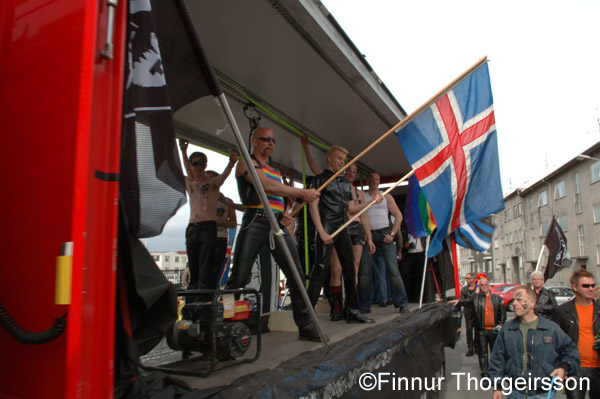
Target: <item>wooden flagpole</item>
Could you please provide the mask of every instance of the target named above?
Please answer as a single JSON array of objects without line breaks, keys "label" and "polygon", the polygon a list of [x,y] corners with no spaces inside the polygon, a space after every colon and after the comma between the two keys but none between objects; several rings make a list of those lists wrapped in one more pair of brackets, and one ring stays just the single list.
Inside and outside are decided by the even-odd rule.
[{"label": "wooden flagpole", "polygon": [[[331,236],[333,238],[343,230],[351,223],[357,219],[365,212],[374,204],[376,203],[376,200],[372,200],[367,206],[357,213],[349,220],[343,225],[334,232]],[[384,197],[396,187],[401,183],[407,179],[414,174],[414,169],[410,172],[400,179],[384,192],[382,195]]]},{"label": "wooden flagpole", "polygon": [[461,298],[460,289],[460,284],[458,271],[458,267],[459,261],[458,263],[457,245],[455,237],[455,235],[451,233],[451,247],[452,245],[451,251],[452,255],[454,272],[455,286],[455,293],[456,297]]},{"label": "wooden flagpole", "polygon": [[546,245],[542,245],[538,259],[536,265],[535,271],[539,271],[540,263],[541,262],[544,251],[544,250],[546,247]]},{"label": "wooden flagpole", "polygon": [[[427,253],[429,248],[430,240],[430,235],[427,235],[426,240],[426,247],[424,251],[425,256],[424,257],[423,275],[422,276],[420,295],[419,302],[419,309],[423,308],[422,307],[424,294],[424,290],[426,278],[428,259]],[[435,279],[435,273],[433,278]]]},{"label": "wooden flagpole", "polygon": [[[317,189],[319,193],[340,174],[344,172],[345,170],[387,137],[388,136],[408,123],[417,115],[437,100],[461,81],[469,74],[487,61],[487,56],[484,56],[478,61],[451,82],[418,108],[386,132],[379,138],[365,149],[339,170]],[[294,216],[304,207],[305,203],[304,203],[299,207],[290,215]]]}]

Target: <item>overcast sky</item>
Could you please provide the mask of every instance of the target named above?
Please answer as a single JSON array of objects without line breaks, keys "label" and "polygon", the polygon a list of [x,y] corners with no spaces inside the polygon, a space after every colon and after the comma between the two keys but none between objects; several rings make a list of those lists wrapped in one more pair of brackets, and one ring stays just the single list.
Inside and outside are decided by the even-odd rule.
[{"label": "overcast sky", "polygon": [[[504,194],[508,193],[527,181],[541,178],[548,169],[562,164],[600,140],[600,60],[598,22],[600,18],[600,0],[550,0],[495,0],[448,0],[425,1],[401,0],[321,0],[397,100],[409,114],[483,56],[488,56],[498,136],[501,174]],[[189,206],[185,205],[168,224],[163,235],[145,241],[150,250],[185,250],[183,236],[189,217]],[[205,150],[209,158],[208,168],[220,172],[225,168],[228,158]],[[235,181],[231,176],[221,191],[231,198],[239,202]]]}]

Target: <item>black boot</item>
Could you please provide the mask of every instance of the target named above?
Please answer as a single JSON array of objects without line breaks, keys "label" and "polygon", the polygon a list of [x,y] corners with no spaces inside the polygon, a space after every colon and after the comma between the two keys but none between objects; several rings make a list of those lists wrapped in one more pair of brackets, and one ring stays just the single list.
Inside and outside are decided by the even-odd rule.
[{"label": "black boot", "polygon": [[488,355],[486,354],[484,355],[478,355],[479,365],[480,367],[481,377],[487,377],[488,375],[487,370],[488,372]]},{"label": "black boot", "polygon": [[359,309],[347,308],[347,319],[346,317],[347,323],[375,323],[375,320],[366,317],[361,313],[360,313]]},{"label": "black boot", "polygon": [[342,286],[331,287],[331,296],[333,300],[333,305],[331,313],[331,318],[330,316],[331,321],[340,321],[342,318],[342,303],[343,299]]}]

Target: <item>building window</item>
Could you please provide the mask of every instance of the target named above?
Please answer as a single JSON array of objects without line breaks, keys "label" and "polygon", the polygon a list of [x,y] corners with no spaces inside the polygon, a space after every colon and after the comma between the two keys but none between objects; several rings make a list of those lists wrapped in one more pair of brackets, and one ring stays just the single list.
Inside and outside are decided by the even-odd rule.
[{"label": "building window", "polygon": [[499,248],[499,241],[496,237],[496,239],[494,239],[494,248],[497,249]]},{"label": "building window", "polygon": [[529,199],[530,221],[531,229],[533,229],[535,228],[534,223],[534,202],[533,198],[531,198]]},{"label": "building window", "polygon": [[563,180],[556,184],[555,187],[554,198],[556,199],[560,199],[566,196],[565,181]]},{"label": "building window", "polygon": [[153,258],[155,262],[161,261],[160,260],[160,255],[154,255]]},{"label": "building window", "polygon": [[169,262],[170,258],[170,256],[166,255],[164,257],[164,261],[167,262]]},{"label": "building window", "polygon": [[579,173],[575,173],[574,176],[575,201],[575,203],[576,213],[579,214],[583,212],[582,205],[582,197],[581,193],[580,184]]},{"label": "building window", "polygon": [[557,221],[561,228],[564,232],[568,231],[568,217],[567,215],[563,215],[558,217]]},{"label": "building window", "polygon": [[510,221],[512,218],[512,208],[508,207],[505,210],[505,221]]},{"label": "building window", "polygon": [[521,203],[518,203],[516,206],[515,218],[516,217],[520,217],[522,214],[522,210]]},{"label": "building window", "polygon": [[549,226],[549,222],[547,221],[545,221],[541,223],[540,228],[540,235],[545,237],[548,231]]},{"label": "building window", "polygon": [[594,213],[594,222],[596,223],[600,222],[600,203],[598,203],[593,205]]},{"label": "building window", "polygon": [[174,262],[177,263],[179,263],[179,256],[175,256],[174,258]]},{"label": "building window", "polygon": [[596,162],[590,166],[590,175],[591,183],[594,183],[600,180],[600,161]]},{"label": "building window", "polygon": [[538,201],[538,207],[542,207],[547,205],[548,203],[547,197],[547,193],[545,190],[539,194]]},{"label": "building window", "polygon": [[579,254],[580,256],[584,256],[585,254],[585,246],[584,242],[585,240],[584,231],[584,227],[585,226],[582,225],[578,226],[578,234],[579,250]]},{"label": "building window", "polygon": [[597,259],[596,264],[600,266],[600,245],[596,245],[596,255]]}]

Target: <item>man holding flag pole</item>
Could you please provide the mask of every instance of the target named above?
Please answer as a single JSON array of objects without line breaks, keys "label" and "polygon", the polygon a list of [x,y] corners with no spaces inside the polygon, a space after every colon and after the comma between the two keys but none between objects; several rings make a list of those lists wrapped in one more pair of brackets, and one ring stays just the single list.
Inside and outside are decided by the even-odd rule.
[{"label": "man holding flag pole", "polygon": [[[488,67],[485,56],[415,111],[387,132],[349,163],[354,162],[394,131],[413,170],[395,184],[397,185],[414,173],[419,181],[437,224],[436,234],[432,237],[427,256],[432,257],[441,251],[443,239],[456,229],[504,209],[504,203],[501,186],[495,118]],[[342,226],[333,236],[346,227]],[[361,212],[350,220],[359,216]]]}]

